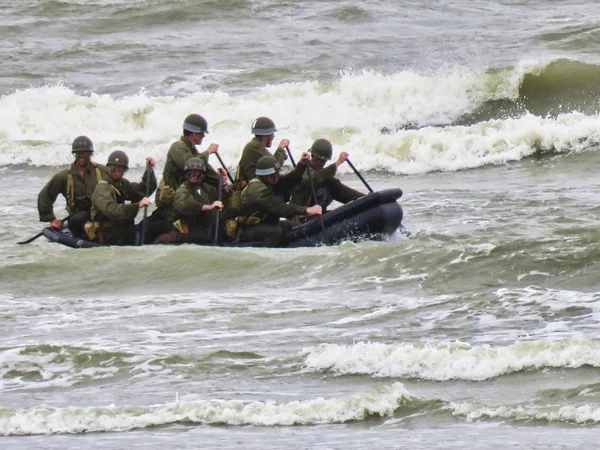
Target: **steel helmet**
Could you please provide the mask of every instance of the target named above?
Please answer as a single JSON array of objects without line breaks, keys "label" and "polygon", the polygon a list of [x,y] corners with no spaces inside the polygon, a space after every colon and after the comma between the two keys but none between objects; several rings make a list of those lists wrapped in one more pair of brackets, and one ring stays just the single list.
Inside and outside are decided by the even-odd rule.
[{"label": "steel helmet", "polygon": [[80,152],[89,151],[94,152],[94,147],[91,139],[86,136],[82,135],[75,138],[72,144],[72,152]]},{"label": "steel helmet", "polygon": [[185,162],[184,169],[185,173],[189,170],[193,170],[206,171],[206,165],[203,159],[202,159],[198,157],[193,157],[189,159]]},{"label": "steel helmet", "polygon": [[256,175],[261,176],[269,175],[277,172],[281,167],[279,163],[276,158],[270,155],[265,155],[260,158],[257,162],[256,167],[256,172],[255,170]]},{"label": "steel helmet", "polygon": [[128,168],[129,159],[127,155],[124,151],[120,150],[114,150],[109,156],[107,161],[107,165],[116,165]]},{"label": "steel helmet", "polygon": [[266,117],[259,117],[253,122],[252,127],[252,134],[260,136],[266,136],[274,134],[277,130],[274,122],[270,118]]},{"label": "steel helmet", "polygon": [[189,131],[193,133],[201,133],[208,134],[208,124],[205,118],[198,114],[189,114],[185,119],[183,125],[183,129]]},{"label": "steel helmet", "polygon": [[312,145],[310,151],[312,156],[325,161],[330,160],[332,156],[332,144],[326,139],[321,138],[316,140]]}]

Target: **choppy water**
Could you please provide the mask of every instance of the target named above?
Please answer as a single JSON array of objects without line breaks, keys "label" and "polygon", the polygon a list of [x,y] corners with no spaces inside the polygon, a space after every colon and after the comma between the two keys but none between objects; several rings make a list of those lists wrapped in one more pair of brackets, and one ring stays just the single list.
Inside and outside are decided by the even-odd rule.
[{"label": "choppy water", "polygon": [[[0,217],[6,226],[0,233],[0,440],[2,448],[397,448],[594,448],[600,416],[600,340],[599,325],[600,203],[598,196],[600,69],[597,9],[593,3],[545,1],[402,2],[203,1],[5,1],[0,8],[1,93],[0,104]],[[14,243],[39,232],[35,197],[45,182],[71,158],[69,145],[75,136],[87,133],[96,145],[95,160],[102,162],[115,147],[127,150],[134,167],[127,176],[137,178],[146,155],[158,157],[159,171],[170,142],[178,138],[183,118],[193,111],[204,115],[223,159],[233,168],[249,135],[250,123],[259,115],[270,115],[297,154],[318,137],[331,138],[336,152],[346,150],[374,189],[400,187],[409,239],[397,234],[388,241],[305,249],[142,248],[73,250],[39,240],[24,247]],[[359,190],[364,188],[348,168],[341,166],[343,180]]]}]

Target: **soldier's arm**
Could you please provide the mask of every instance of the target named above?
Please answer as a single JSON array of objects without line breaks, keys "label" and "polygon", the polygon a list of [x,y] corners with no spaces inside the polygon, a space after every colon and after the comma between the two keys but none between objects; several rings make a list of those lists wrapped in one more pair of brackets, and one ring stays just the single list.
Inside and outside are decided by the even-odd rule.
[{"label": "soldier's arm", "polygon": [[209,154],[207,150],[199,155],[204,161],[206,165],[206,169],[205,182],[212,186],[217,186],[219,178],[217,171],[209,164],[208,160]]},{"label": "soldier's arm", "polygon": [[304,214],[306,213],[306,207],[302,207],[297,205],[285,203],[280,197],[271,194],[266,191],[256,197],[256,202],[260,207],[263,210],[276,215],[290,219],[294,216]]},{"label": "soldier's arm", "polygon": [[99,183],[92,196],[92,203],[112,222],[120,222],[125,223],[134,220],[138,213],[139,209],[138,203],[120,204],[116,201],[116,197],[111,186],[107,183]]},{"label": "soldier's arm", "polygon": [[173,205],[173,209],[180,215],[184,217],[196,217],[202,214],[202,207],[206,204],[200,200],[195,199],[191,193],[182,185],[176,192],[174,201]]},{"label": "soldier's arm", "polygon": [[40,222],[51,222],[56,219],[53,209],[54,204],[59,194],[61,193],[66,197],[67,171],[62,171],[52,177],[50,181],[43,187],[38,196],[38,210]]},{"label": "soldier's arm", "polygon": [[366,195],[358,191],[349,187],[336,178],[333,178],[327,183],[327,187],[333,199],[341,203],[347,203],[357,198]]},{"label": "soldier's arm", "polygon": [[287,158],[286,150],[278,147],[274,153],[274,156],[278,162],[282,165],[283,165]]},{"label": "soldier's arm", "polygon": [[154,171],[151,171],[149,177],[147,169],[142,176],[141,182],[130,182],[129,180],[123,179],[123,184],[126,186],[125,191],[125,199],[134,202],[138,202],[146,196],[146,188],[148,181],[150,186],[149,195],[150,195],[155,191],[157,186],[157,182],[156,177]]},{"label": "soldier's arm", "polygon": [[282,191],[289,190],[301,182],[306,169],[306,165],[302,163],[298,163],[295,169],[289,173],[285,175],[280,176],[278,183],[276,185],[276,191]]}]

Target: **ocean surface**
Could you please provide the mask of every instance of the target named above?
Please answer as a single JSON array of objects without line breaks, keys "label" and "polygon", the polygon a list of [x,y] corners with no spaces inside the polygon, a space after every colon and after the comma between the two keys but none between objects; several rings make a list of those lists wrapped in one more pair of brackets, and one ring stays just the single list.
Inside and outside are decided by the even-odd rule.
[{"label": "ocean surface", "polygon": [[[431,1],[151,0],[4,0],[0,6],[0,281],[0,448],[5,449],[158,448],[214,449],[581,449],[599,448],[600,402],[600,57],[600,18],[596,2],[561,0]],[[28,245],[15,245],[42,230],[37,213],[37,194],[52,175],[71,162],[70,144],[77,135],[87,134],[95,144],[94,160],[104,163],[111,150],[124,149],[131,159],[130,180],[140,178],[146,156],[155,156],[160,173],[170,144],[179,138],[184,117],[193,112],[207,117],[210,132],[199,150],[214,142],[228,167],[235,168],[255,117],[270,116],[297,157],[318,137],[332,140],[335,155],[344,150],[374,189],[402,188],[403,223],[412,236],[397,233],[384,242],[343,243],[338,246],[295,249],[244,249],[185,246],[74,250],[39,239]],[[339,171],[342,181],[365,192],[365,187],[346,164]],[[55,207],[58,217],[66,215],[61,197]]]}]

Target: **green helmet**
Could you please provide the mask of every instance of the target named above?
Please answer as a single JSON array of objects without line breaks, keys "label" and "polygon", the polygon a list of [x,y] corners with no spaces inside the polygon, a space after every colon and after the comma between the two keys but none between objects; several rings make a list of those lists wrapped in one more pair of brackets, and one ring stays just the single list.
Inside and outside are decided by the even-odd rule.
[{"label": "green helmet", "polygon": [[332,156],[332,144],[326,139],[321,138],[316,140],[312,145],[310,151],[312,156],[325,161],[330,160]]},{"label": "green helmet", "polygon": [[129,159],[127,155],[124,151],[120,150],[114,150],[109,156],[107,160],[107,165],[116,165],[128,168]]},{"label": "green helmet", "polygon": [[256,175],[261,176],[269,175],[277,172],[281,167],[279,163],[276,158],[270,155],[265,155],[260,158],[257,162],[256,167]]},{"label": "green helmet", "polygon": [[189,131],[193,133],[201,133],[208,134],[208,126],[207,122],[205,118],[198,114],[190,114],[184,119],[183,129]]},{"label": "green helmet", "polygon": [[94,151],[94,147],[91,139],[86,136],[81,135],[75,138],[72,144],[72,152]]},{"label": "green helmet", "polygon": [[277,130],[274,122],[270,118],[266,117],[259,117],[253,122],[252,127],[252,134],[259,136],[266,136],[274,134]]},{"label": "green helmet", "polygon": [[203,159],[202,159],[198,157],[193,157],[189,159],[185,162],[184,169],[185,173],[189,170],[195,170],[206,171],[206,165]]}]

